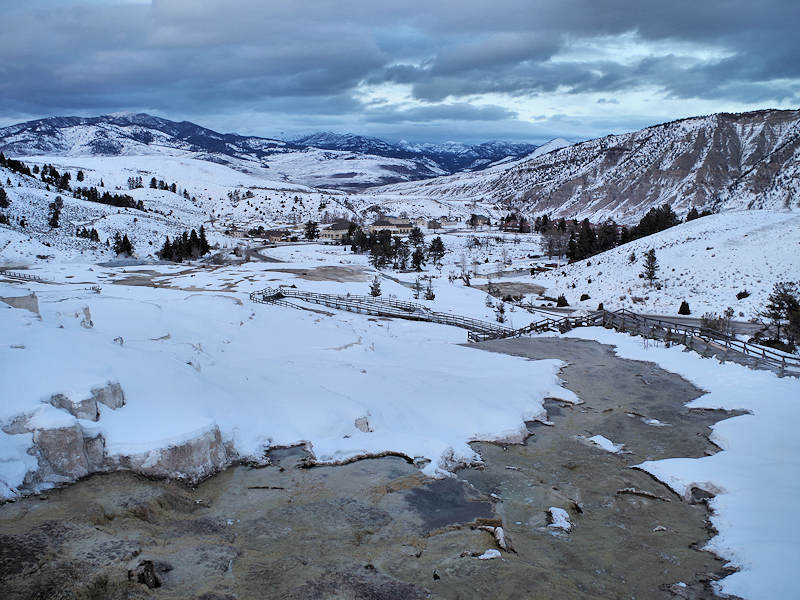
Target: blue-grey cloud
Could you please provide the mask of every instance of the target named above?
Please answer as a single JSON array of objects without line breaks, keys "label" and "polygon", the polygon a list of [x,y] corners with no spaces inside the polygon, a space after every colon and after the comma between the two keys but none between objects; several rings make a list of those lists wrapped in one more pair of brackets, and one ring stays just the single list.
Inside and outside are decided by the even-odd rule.
[{"label": "blue-grey cloud", "polygon": [[[297,4],[279,0],[103,0],[32,0],[3,6],[4,35],[0,48],[0,120],[58,114],[95,114],[120,110],[146,110],[174,118],[215,115],[225,129],[278,131],[280,119],[298,128],[304,122],[368,132],[378,126],[395,126],[400,137],[428,121],[438,123],[431,131],[450,138],[464,137],[474,121],[493,123],[497,131],[531,131],[512,109],[488,105],[482,94],[511,98],[538,97],[554,94],[604,94],[605,103],[622,102],[627,91],[647,89],[666,98],[767,105],[797,101],[800,78],[800,47],[795,30],[800,18],[800,3],[786,0],[674,0],[668,3],[637,0],[495,0],[492,4],[476,0],[377,2],[370,0],[306,0]],[[358,94],[362,85],[405,84],[420,107],[388,100],[366,101]],[[636,58],[603,50],[604,41],[622,35],[634,36],[639,46]],[[590,124],[584,119],[586,136],[599,129],[604,119],[602,101],[591,100],[597,111]],[[589,45],[601,51],[559,59],[565,52]],[[258,115],[259,123],[237,123],[233,115]],[[644,115],[632,114],[628,123],[632,129]]]}]

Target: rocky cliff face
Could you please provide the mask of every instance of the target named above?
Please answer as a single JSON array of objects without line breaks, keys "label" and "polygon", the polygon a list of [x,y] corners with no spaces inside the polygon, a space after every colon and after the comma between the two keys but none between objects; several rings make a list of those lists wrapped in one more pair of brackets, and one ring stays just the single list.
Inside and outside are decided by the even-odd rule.
[{"label": "rocky cliff face", "polygon": [[651,127],[628,134],[606,137],[569,146],[510,166],[381,188],[386,193],[428,197],[443,200],[486,200],[494,203],[498,209],[516,209],[531,214],[549,213],[556,216],[598,219],[610,217],[622,222],[635,222],[651,207],[668,203],[681,215],[695,205],[698,209],[727,210],[754,208],[796,209],[800,204],[800,111],[767,110],[740,114],[720,114],[677,121]]}]

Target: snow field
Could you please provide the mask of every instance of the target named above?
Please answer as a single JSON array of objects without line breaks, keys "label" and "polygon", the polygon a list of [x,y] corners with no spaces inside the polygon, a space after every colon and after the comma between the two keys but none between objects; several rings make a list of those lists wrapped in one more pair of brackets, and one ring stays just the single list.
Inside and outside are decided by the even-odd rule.
[{"label": "snow field", "polygon": [[[87,397],[92,387],[118,380],[128,403],[117,411],[103,408],[99,422],[77,421],[87,432],[104,434],[110,455],[143,454],[184,442],[218,426],[225,440],[231,440],[241,456],[259,456],[268,447],[307,443],[318,460],[333,462],[356,456],[389,450],[431,461],[422,469],[429,475],[442,476],[458,465],[480,460],[467,443],[472,440],[520,440],[527,434],[523,421],[543,417],[542,398],[552,395],[577,402],[577,398],[558,384],[559,360],[531,361],[464,348],[464,331],[443,326],[342,314],[332,318],[286,308],[251,304],[244,292],[204,293],[140,286],[108,285],[98,270],[81,270],[82,285],[29,286],[38,293],[42,317],[0,304],[0,326],[4,333],[0,354],[3,376],[0,380],[0,396],[8,400],[0,407],[0,421],[7,423],[16,415],[36,412],[43,423],[77,422],[74,418],[46,403],[53,393],[63,393],[75,401]],[[32,458],[25,452],[31,440],[3,434],[1,468],[5,494],[20,485]],[[216,274],[192,277],[192,284],[224,286],[225,269]],[[94,326],[89,330],[80,325],[84,305],[90,309]],[[361,432],[354,421],[365,416],[372,432]],[[100,295],[85,289],[90,283],[104,283]],[[503,392],[498,394],[497,373],[503,373]]]}]

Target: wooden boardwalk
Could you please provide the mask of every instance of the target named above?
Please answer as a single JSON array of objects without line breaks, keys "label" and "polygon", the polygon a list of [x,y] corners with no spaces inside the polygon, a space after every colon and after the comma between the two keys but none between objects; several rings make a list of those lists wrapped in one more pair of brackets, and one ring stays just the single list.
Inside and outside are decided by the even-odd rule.
[{"label": "wooden boardwalk", "polygon": [[304,308],[288,300],[293,299],[356,313],[444,324],[467,329],[469,342],[503,339],[548,331],[566,332],[576,327],[599,326],[663,341],[668,345],[676,343],[707,356],[715,356],[723,361],[730,360],[755,368],[766,368],[783,375],[800,376],[800,357],[784,353],[771,348],[739,340],[733,336],[706,328],[674,322],[659,318],[643,316],[626,309],[593,311],[583,316],[567,316],[559,318],[545,318],[518,329],[450,313],[437,312],[422,304],[394,299],[368,296],[326,294],[302,291],[295,288],[282,287],[264,289],[250,293],[251,302],[269,303],[296,308]]}]

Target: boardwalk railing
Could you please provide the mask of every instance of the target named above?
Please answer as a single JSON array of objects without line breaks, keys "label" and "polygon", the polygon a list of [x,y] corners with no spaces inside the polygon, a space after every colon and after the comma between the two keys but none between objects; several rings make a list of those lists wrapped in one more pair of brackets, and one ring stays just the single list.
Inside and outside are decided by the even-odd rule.
[{"label": "boardwalk railing", "polygon": [[731,335],[705,327],[675,322],[655,317],[643,316],[626,309],[615,311],[602,311],[602,323],[604,327],[631,332],[647,337],[681,343],[691,349],[706,352],[721,351],[724,358],[731,351],[748,359],[748,363],[756,365],[760,363],[776,369],[782,374],[790,372],[800,374],[800,357],[782,352],[772,348],[740,340]]},{"label": "boardwalk railing", "polygon": [[421,304],[393,299],[368,296],[326,294],[302,291],[292,288],[267,288],[250,294],[250,299],[255,302],[266,303],[284,302],[288,298],[317,304],[341,310],[378,316],[392,317],[451,325],[490,336],[503,337],[513,329],[455,314],[436,312]]},{"label": "boardwalk railing", "polygon": [[44,279],[36,275],[14,271],[0,271],[0,276],[25,281],[29,281],[41,283],[55,283],[55,282]]},{"label": "boardwalk railing", "polygon": [[583,326],[601,326],[654,339],[662,339],[669,343],[679,343],[702,353],[721,355],[722,359],[737,358],[739,362],[753,366],[771,368],[779,373],[800,375],[800,357],[784,353],[771,348],[742,341],[730,335],[707,328],[646,316],[624,309],[616,311],[600,310],[581,316],[567,316],[560,318],[545,318],[518,329],[514,329],[460,315],[432,311],[425,305],[396,299],[367,296],[325,294],[298,290],[294,288],[282,287],[265,289],[250,293],[251,301],[262,303],[273,303],[296,308],[302,308],[286,300],[294,299],[352,312],[430,322],[454,326],[468,330],[468,341],[473,342],[502,339],[549,331],[564,331]]}]

